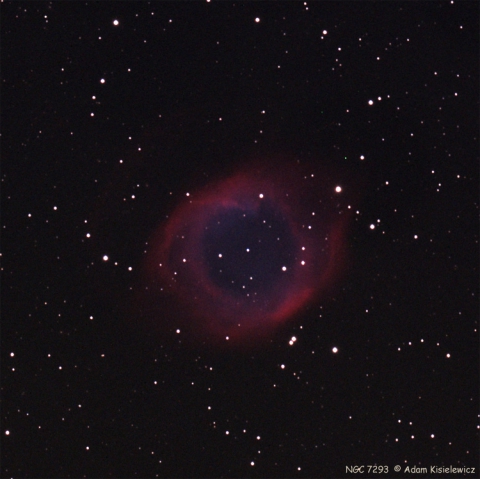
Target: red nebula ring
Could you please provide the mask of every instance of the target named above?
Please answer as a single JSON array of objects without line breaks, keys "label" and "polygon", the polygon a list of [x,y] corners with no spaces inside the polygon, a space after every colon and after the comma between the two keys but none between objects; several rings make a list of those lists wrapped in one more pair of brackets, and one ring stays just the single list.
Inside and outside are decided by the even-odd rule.
[{"label": "red nebula ring", "polygon": [[[248,168],[185,196],[170,216],[155,232],[149,241],[144,267],[145,284],[154,305],[159,299],[155,313],[157,326],[161,329],[188,331],[194,340],[228,341],[232,343],[250,343],[263,337],[278,325],[292,317],[332,285],[345,265],[345,229],[347,214],[333,206],[334,188],[327,180],[317,180],[313,174],[305,175],[297,164],[273,168],[270,164]],[[292,266],[285,275],[275,279],[272,287],[254,299],[236,294],[215,283],[211,278],[205,254],[202,248],[209,222],[221,213],[238,210],[257,215],[265,201],[272,205],[288,226],[292,239]]]}]

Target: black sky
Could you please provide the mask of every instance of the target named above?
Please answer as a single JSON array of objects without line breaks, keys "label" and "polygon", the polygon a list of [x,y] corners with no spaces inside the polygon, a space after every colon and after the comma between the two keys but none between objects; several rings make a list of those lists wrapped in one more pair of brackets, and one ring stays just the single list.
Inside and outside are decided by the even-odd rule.
[{"label": "black sky", "polygon": [[[347,466],[366,465],[362,477],[477,477],[479,464],[478,265],[479,10],[476,2],[10,2],[1,3],[2,314],[1,449],[2,477],[62,478],[99,477],[348,477]],[[340,283],[325,297],[275,332],[256,350],[187,346],[173,324],[158,334],[136,293],[142,283],[141,266],[149,238],[188,193],[243,166],[252,157],[265,157],[278,152],[330,171],[323,185],[340,185],[354,213],[346,237],[349,262]],[[412,474],[407,467],[477,467],[476,473]],[[389,466],[382,474],[367,473],[367,465]],[[157,300],[168,305],[168,293]]]}]

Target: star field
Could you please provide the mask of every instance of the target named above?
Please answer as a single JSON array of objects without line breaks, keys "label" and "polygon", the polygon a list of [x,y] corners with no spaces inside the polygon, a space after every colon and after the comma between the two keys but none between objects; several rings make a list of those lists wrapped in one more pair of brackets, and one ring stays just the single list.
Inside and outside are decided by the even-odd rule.
[{"label": "star field", "polygon": [[[431,473],[436,477],[477,477],[479,468],[478,323],[478,137],[478,7],[476,2],[211,2],[1,2],[2,82],[2,202],[1,477],[176,477],[326,478],[359,476],[421,477],[409,468],[478,468],[473,473]],[[347,472],[354,466],[389,466],[379,474]]]}]

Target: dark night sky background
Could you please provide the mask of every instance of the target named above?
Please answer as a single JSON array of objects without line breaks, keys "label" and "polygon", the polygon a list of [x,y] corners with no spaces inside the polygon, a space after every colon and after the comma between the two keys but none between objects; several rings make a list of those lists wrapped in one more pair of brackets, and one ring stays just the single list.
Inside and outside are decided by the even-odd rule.
[{"label": "dark night sky background", "polygon": [[[347,477],[346,465],[388,465],[388,473],[360,476],[407,477],[406,466],[479,466],[478,283],[478,102],[479,14],[477,2],[12,2],[1,3],[2,236],[1,427],[1,477],[61,478],[100,477]],[[187,345],[172,325],[157,334],[136,295],[142,283],[141,267],[149,237],[189,192],[244,165],[247,159],[280,152],[333,172],[324,187],[339,184],[354,213],[345,237],[349,260],[341,279],[320,302],[314,302],[271,334],[257,349]],[[416,477],[456,477],[460,474],[439,474]]]}]

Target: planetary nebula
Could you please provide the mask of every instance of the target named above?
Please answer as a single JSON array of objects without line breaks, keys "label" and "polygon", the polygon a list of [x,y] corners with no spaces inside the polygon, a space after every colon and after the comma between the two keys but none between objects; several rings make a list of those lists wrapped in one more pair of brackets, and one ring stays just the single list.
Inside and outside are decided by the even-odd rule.
[{"label": "planetary nebula", "polygon": [[227,341],[231,343],[254,342],[302,309],[333,283],[344,263],[344,233],[347,215],[340,205],[334,185],[294,163],[275,168],[270,165],[250,167],[212,183],[199,190],[188,193],[164,223],[160,225],[149,241],[145,264],[145,288],[150,296],[150,306],[159,328],[189,332],[192,337],[203,340]]}]

